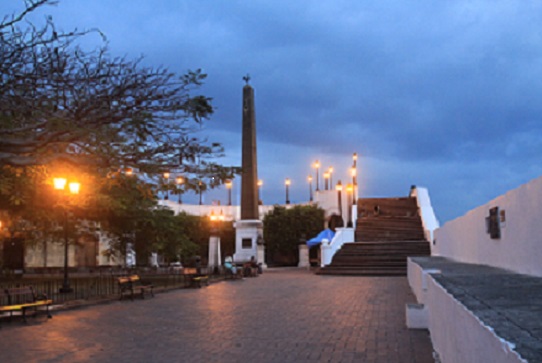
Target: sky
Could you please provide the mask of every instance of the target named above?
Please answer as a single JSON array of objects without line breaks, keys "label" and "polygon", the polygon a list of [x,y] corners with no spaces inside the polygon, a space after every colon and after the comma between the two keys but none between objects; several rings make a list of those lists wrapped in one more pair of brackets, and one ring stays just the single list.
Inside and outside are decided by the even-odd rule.
[{"label": "sky", "polygon": [[[358,153],[360,197],[406,197],[412,185],[427,187],[436,215],[442,224],[542,174],[542,1],[419,0],[412,2],[389,0],[272,0],[60,0],[58,5],[44,7],[30,17],[38,24],[49,14],[62,30],[99,28],[107,37],[111,53],[135,58],[143,54],[147,65],[163,66],[180,73],[200,68],[209,76],[201,92],[212,99],[216,110],[200,134],[225,145],[226,156],[219,161],[228,165],[241,165],[241,116],[243,77],[248,73],[255,91],[259,178],[263,180],[261,192],[264,204],[285,203],[284,178],[291,178],[290,199],[293,203],[308,201],[309,195],[307,175],[315,176],[314,161],[319,159],[323,168],[334,167],[333,181],[347,181],[353,153]],[[23,8],[23,0],[0,1],[0,14],[10,14]],[[222,189],[204,197],[207,204],[216,199],[226,203],[227,193]],[[235,180],[234,202],[238,202],[240,180]],[[94,35],[84,40],[90,46],[100,40]],[[186,196],[185,202],[196,201],[195,196]]]}]

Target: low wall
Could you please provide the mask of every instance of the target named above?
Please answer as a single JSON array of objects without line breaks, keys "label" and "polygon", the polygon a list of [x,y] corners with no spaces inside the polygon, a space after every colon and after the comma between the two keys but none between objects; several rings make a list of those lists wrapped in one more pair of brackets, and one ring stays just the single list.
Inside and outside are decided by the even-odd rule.
[{"label": "low wall", "polygon": [[507,343],[499,338],[490,327],[486,326],[433,279],[429,277],[428,281],[427,298],[429,307],[429,329],[434,350],[439,354],[441,363],[478,363],[482,362],[501,363],[526,363],[526,361],[520,358]]},{"label": "low wall", "polygon": [[434,236],[434,232],[440,225],[438,219],[437,219],[432,206],[428,191],[426,187],[413,186],[410,193],[410,197],[416,197],[417,203],[422,221],[424,230],[428,241],[433,241]]},{"label": "low wall", "polygon": [[[472,210],[463,216],[447,223],[435,231],[435,242],[432,253],[434,255],[448,257],[457,261],[500,267],[520,273],[542,276],[542,244],[540,240],[542,233],[542,176],[522,186],[496,198],[484,205]],[[500,238],[492,238],[488,232],[487,219],[492,208],[497,208],[497,220],[494,226],[499,229]]]},{"label": "low wall", "polygon": [[[502,363],[527,363],[516,350],[518,341],[523,343],[523,350],[529,348],[529,342],[519,334],[512,339],[507,339],[497,334],[495,328],[482,321],[476,314],[484,314],[486,321],[492,321],[486,310],[493,302],[477,299],[484,295],[470,295],[461,284],[466,282],[469,286],[476,286],[468,276],[472,274],[481,273],[473,269],[466,268],[464,264],[453,262],[449,263],[438,257],[417,257],[408,259],[408,280],[419,304],[413,308],[410,303],[406,306],[406,319],[408,328],[429,328],[433,349],[438,354],[440,363],[477,363],[481,362]],[[475,313],[464,305],[460,300],[469,300],[472,308],[473,301],[477,306],[483,306]],[[502,325],[515,323],[497,311],[492,317],[497,316],[500,322],[505,321]],[[448,283],[448,290],[439,282],[443,277],[456,282],[450,287]],[[482,271],[484,277],[499,281],[499,274],[492,274]],[[514,332],[507,328],[508,333],[513,335],[523,328],[519,327]],[[483,283],[483,288],[488,289],[487,284]],[[454,291],[460,295],[454,297]],[[485,270],[491,267],[481,267]]]}]

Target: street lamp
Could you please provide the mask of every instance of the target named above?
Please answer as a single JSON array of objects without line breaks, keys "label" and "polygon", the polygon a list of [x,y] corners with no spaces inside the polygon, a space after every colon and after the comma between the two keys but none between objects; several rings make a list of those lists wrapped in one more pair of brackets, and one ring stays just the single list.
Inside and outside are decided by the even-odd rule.
[{"label": "street lamp", "polygon": [[353,153],[353,165],[352,169],[354,170],[353,173],[353,185],[355,189],[357,186],[357,163],[358,157],[357,153]]},{"label": "street lamp", "polygon": [[199,205],[200,205],[204,204],[202,202],[202,184],[203,184],[201,180],[198,180],[198,185],[199,201]]},{"label": "street lamp", "polygon": [[182,204],[182,200],[181,197],[182,193],[181,186],[184,182],[184,178],[181,176],[177,176],[175,180],[175,181],[177,185],[178,197],[178,203],[181,204]]},{"label": "street lamp", "polygon": [[357,179],[356,181],[357,174],[357,170],[355,166],[351,168],[352,181],[353,193],[352,205],[356,203],[356,196],[355,198],[356,193],[355,193],[357,185]]},{"label": "street lamp", "polygon": [[165,172],[164,171],[163,176],[166,181],[165,183],[166,187],[166,194],[164,198],[166,200],[170,199],[169,198],[169,180],[170,174],[169,172]]},{"label": "street lamp", "polygon": [[291,183],[290,179],[288,178],[286,178],[285,181],[286,198],[286,204],[288,205],[290,204],[289,195],[289,187]]},{"label": "street lamp", "polygon": [[[221,259],[220,236],[220,231],[221,225],[224,220],[224,215],[222,209],[219,215],[215,214],[214,210],[212,210],[209,217],[211,224],[211,228],[209,242],[209,246],[208,263],[209,267],[214,267],[214,273],[218,272],[217,270],[220,265]],[[197,273],[201,273],[198,270]]]},{"label": "street lamp", "polygon": [[313,202],[312,184],[312,181],[313,179],[311,175],[308,176],[309,190],[309,201],[312,202]]},{"label": "street lamp", "polygon": [[333,167],[329,167],[328,169],[329,177],[329,182],[330,190],[332,190],[333,189],[332,176],[334,170]]},{"label": "street lamp", "polygon": [[345,225],[344,224],[342,208],[342,195],[341,195],[343,187],[341,181],[342,180],[339,180],[336,186],[336,188],[338,195],[338,203],[339,213],[341,220],[341,226]]},{"label": "street lamp", "polygon": [[[64,271],[63,282],[62,286],[59,290],[60,293],[70,293],[74,291],[70,286],[68,276],[68,208],[67,204],[63,207],[64,223],[63,229],[64,235]],[[53,178],[53,184],[55,189],[61,191],[65,191],[66,184],[68,184],[68,189],[66,193],[68,195],[74,195],[79,193],[80,187],[80,183],[76,182],[70,182],[68,183],[66,178]]]},{"label": "street lamp", "polygon": [[327,190],[329,189],[329,180],[330,176],[329,172],[324,172],[323,175],[325,183],[324,189]]},{"label": "street lamp", "polygon": [[257,183],[258,189],[259,205],[263,205],[262,197],[261,193],[261,189],[263,185],[263,180],[261,179],[259,179]]},{"label": "street lamp", "polygon": [[314,162],[314,167],[316,170],[316,191],[319,191],[319,173],[320,163],[317,159],[315,163]]},{"label": "street lamp", "polygon": [[228,179],[225,181],[225,185],[228,191],[228,206],[231,206],[232,204],[231,198],[232,188],[232,180]]},{"label": "street lamp", "polygon": [[351,201],[353,198],[353,191],[354,189],[352,184],[347,184],[346,188],[347,196],[347,202],[348,216],[347,227],[351,228],[353,227],[352,216],[352,205]]}]

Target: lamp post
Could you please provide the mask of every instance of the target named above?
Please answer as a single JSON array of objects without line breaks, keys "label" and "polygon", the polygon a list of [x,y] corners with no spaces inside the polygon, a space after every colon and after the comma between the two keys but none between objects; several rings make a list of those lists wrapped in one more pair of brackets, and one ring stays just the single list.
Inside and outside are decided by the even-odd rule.
[{"label": "lamp post", "polygon": [[184,182],[184,178],[181,176],[177,176],[175,180],[176,182],[178,194],[178,203],[181,204],[182,204],[182,197],[181,199],[182,193],[181,186]]},{"label": "lamp post", "polygon": [[352,182],[352,186],[353,190],[352,197],[352,205],[356,204],[356,188],[357,182],[356,184],[357,169],[354,167],[351,168]]},{"label": "lamp post", "polygon": [[221,224],[224,220],[224,215],[222,209],[219,215],[215,215],[214,210],[212,210],[209,217],[211,224],[210,236],[209,243],[209,249],[208,262],[210,267],[214,267],[215,271],[214,272],[218,272],[217,270],[221,263],[220,231]]},{"label": "lamp post", "polygon": [[315,161],[314,166],[316,170],[316,191],[319,191],[319,172],[320,164],[318,160]]},{"label": "lamp post", "polygon": [[[354,171],[353,178],[354,193],[355,191],[356,193],[357,183],[357,165],[358,155],[357,153],[353,153],[353,167],[352,167]],[[355,192],[354,195],[357,195]],[[358,191],[359,193],[359,190]]]},{"label": "lamp post", "polygon": [[309,175],[308,177],[309,189],[309,201],[312,202],[313,202],[313,198],[312,185],[312,178],[313,180],[312,176]]},{"label": "lamp post", "polygon": [[[70,293],[74,291],[70,286],[68,275],[68,242],[69,238],[68,231],[68,207],[67,203],[70,201],[66,201],[66,205],[63,207],[64,227],[63,225],[64,239],[64,271],[63,282],[62,286],[59,290],[60,293]],[[79,193],[80,187],[80,183],[76,182],[71,182],[67,183],[67,178],[53,178],[53,184],[55,189],[61,191],[65,191],[66,184],[68,184],[68,189],[66,192],[67,195],[74,195]]]},{"label": "lamp post", "polygon": [[334,170],[333,167],[329,167],[328,169],[329,177],[329,182],[330,190],[332,190],[333,189],[332,176]]},{"label": "lamp post", "polygon": [[169,180],[170,174],[169,172],[165,172],[164,171],[163,176],[165,180],[166,192],[166,194],[164,198],[166,200],[170,199],[169,198]]},{"label": "lamp post", "polygon": [[352,216],[352,209],[351,198],[353,198],[353,185],[351,184],[347,184],[346,188],[347,196],[348,220],[347,223],[347,227],[351,228],[353,227]]},{"label": "lamp post", "polygon": [[[341,180],[339,180],[336,186],[336,188],[338,195],[338,203],[339,213],[342,223],[344,223],[343,217],[342,206],[342,194],[341,196],[343,186],[342,185]],[[343,226],[344,224],[340,225]]]},{"label": "lamp post", "polygon": [[290,179],[288,178],[286,178],[285,181],[286,200],[286,204],[288,205],[290,204],[289,195],[289,187],[291,183]]},{"label": "lamp post", "polygon": [[330,175],[329,172],[325,172],[323,173],[324,181],[324,190],[329,190],[329,179]]},{"label": "lamp post", "polygon": [[261,193],[261,189],[263,185],[263,180],[261,179],[259,179],[257,183],[258,189],[258,193],[259,205],[263,205],[262,195]]},{"label": "lamp post", "polygon": [[232,180],[228,179],[225,181],[225,185],[227,189],[228,193],[228,206],[231,206],[232,204],[231,198],[232,188]]},{"label": "lamp post", "polygon": [[198,187],[199,201],[199,205],[200,205],[204,204],[202,202],[202,181],[200,180],[198,180]]}]

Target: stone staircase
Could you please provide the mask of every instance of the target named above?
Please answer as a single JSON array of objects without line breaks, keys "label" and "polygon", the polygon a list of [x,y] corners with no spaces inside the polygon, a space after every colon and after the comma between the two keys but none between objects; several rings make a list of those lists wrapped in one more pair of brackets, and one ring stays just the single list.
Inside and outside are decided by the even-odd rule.
[{"label": "stone staircase", "polygon": [[430,255],[430,246],[425,236],[421,219],[415,198],[367,198],[358,200],[358,216],[356,225],[355,238],[357,242],[344,244],[340,250],[334,256],[331,264],[320,269],[318,274],[345,275],[390,276],[399,276],[406,275],[407,256],[425,256]]}]

